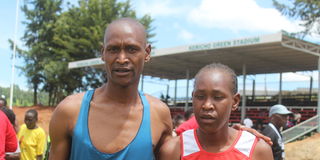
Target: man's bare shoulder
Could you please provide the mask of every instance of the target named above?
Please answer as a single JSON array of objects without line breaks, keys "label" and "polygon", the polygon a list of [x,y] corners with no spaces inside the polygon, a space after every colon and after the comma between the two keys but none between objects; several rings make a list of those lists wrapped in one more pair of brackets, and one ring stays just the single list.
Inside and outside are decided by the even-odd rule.
[{"label": "man's bare shoulder", "polygon": [[157,111],[157,113],[164,114],[166,114],[170,113],[169,107],[163,102],[157,98],[147,94],[145,94],[147,99],[149,103],[151,108]]},{"label": "man's bare shoulder", "polygon": [[53,114],[53,116],[57,117],[66,118],[70,119],[75,120],[77,116],[80,109],[81,103],[82,103],[82,99],[84,95],[84,91],[83,93],[79,93],[72,95],[68,96],[59,103],[56,108]]},{"label": "man's bare shoulder", "polygon": [[76,94],[68,96],[59,103],[53,113],[50,124],[50,127],[54,127],[53,128],[65,126],[68,132],[71,133],[75,124],[77,120],[78,114],[79,113],[82,100],[84,93],[80,93]]},{"label": "man's bare shoulder", "polygon": [[271,147],[263,140],[261,139],[259,139],[256,145],[254,150],[252,159],[255,160],[273,160],[273,156]]},{"label": "man's bare shoulder", "polygon": [[69,111],[69,110],[78,109],[80,108],[84,94],[86,92],[81,92],[83,93],[79,93],[68,96],[60,102],[56,108],[56,110]]}]

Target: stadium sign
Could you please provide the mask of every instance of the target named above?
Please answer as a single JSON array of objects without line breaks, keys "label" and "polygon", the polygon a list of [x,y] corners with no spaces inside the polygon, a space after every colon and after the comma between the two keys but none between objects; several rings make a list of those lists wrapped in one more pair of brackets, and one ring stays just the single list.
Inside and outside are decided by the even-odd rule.
[{"label": "stadium sign", "polygon": [[190,45],[188,48],[189,51],[204,50],[211,49],[222,48],[231,47],[247,45],[255,44],[260,43],[260,37],[253,37],[251,38],[247,38],[235,40],[226,41],[222,41],[209,43],[198,44],[194,45]]}]

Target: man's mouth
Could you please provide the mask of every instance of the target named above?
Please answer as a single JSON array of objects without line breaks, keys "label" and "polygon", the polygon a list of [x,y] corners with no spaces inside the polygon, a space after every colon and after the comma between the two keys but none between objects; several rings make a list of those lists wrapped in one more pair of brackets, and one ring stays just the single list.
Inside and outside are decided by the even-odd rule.
[{"label": "man's mouth", "polygon": [[126,76],[127,75],[132,71],[128,68],[116,68],[112,70],[116,75],[121,76]]}]

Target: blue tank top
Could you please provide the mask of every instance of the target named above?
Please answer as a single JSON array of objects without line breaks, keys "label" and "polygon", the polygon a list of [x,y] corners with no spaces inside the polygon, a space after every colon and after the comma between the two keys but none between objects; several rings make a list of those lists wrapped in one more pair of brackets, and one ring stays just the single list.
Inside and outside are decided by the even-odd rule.
[{"label": "blue tank top", "polygon": [[89,136],[88,121],[88,114],[92,97],[94,90],[90,90],[85,93],[83,98],[81,107],[75,127],[73,131],[71,151],[70,160],[154,160],[152,141],[151,131],[150,116],[150,107],[148,102],[143,93],[139,92],[140,97],[143,105],[143,115],[141,124],[139,129],[134,139],[123,149],[115,153],[111,154],[101,152],[94,147]]}]

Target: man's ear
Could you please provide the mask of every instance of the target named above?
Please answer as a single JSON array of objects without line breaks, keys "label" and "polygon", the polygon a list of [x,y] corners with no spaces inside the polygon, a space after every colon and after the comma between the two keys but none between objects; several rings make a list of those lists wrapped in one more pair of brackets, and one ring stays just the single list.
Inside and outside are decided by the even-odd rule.
[{"label": "man's ear", "polygon": [[236,93],[233,97],[232,111],[236,111],[238,108],[238,106],[240,102],[240,94],[238,93]]},{"label": "man's ear", "polygon": [[149,44],[148,43],[145,49],[146,54],[145,57],[145,62],[148,62],[150,60],[151,56],[150,53],[151,55],[151,45]]},{"label": "man's ear", "polygon": [[101,58],[103,62],[104,60],[104,46],[101,42],[100,45],[101,50],[100,48]]}]

